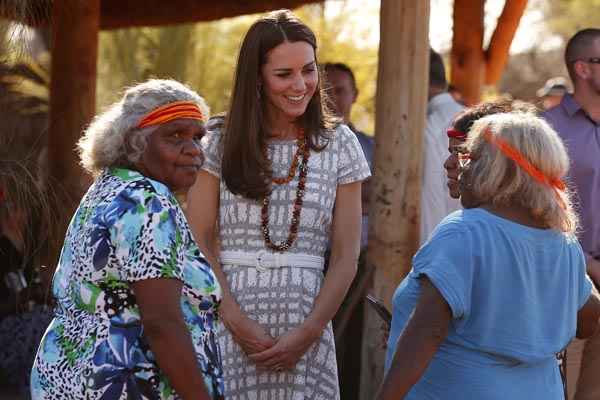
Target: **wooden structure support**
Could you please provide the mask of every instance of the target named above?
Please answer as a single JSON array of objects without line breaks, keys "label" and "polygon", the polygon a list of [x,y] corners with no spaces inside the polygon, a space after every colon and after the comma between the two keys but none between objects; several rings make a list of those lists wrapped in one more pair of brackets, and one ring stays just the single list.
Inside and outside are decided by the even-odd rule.
[{"label": "wooden structure support", "polygon": [[66,202],[67,213],[72,212],[74,205],[78,203],[89,182],[79,166],[78,157],[74,149],[83,129],[91,120],[95,113],[96,77],[96,70],[100,12],[100,0],[55,0],[52,12],[53,26],[52,52],[48,146],[49,177],[55,185],[59,185]]},{"label": "wooden structure support", "polygon": [[[217,20],[242,15],[264,12],[270,10],[285,8],[291,9],[312,3],[321,3],[325,0],[254,0],[250,1],[228,0],[209,1],[193,0],[100,0],[100,30],[148,26],[159,26]],[[22,6],[17,6],[14,2],[23,0],[0,0],[0,16],[11,19],[20,21],[31,26],[43,26],[48,25],[52,0],[25,0]],[[55,4],[62,2],[54,0]],[[85,3],[85,0],[81,0],[80,3]]]},{"label": "wooden structure support", "polygon": [[[367,268],[374,268],[372,292],[390,305],[392,294],[396,287],[409,270],[412,257],[418,248],[423,133],[425,126],[428,80],[429,51],[428,34],[430,5],[428,1],[400,0],[381,0],[379,63],[376,102],[376,141],[370,215],[370,226],[367,259]],[[373,399],[383,377],[384,352],[381,346],[382,336],[379,317],[374,312],[366,312],[362,349],[363,365],[361,376],[361,399]]]},{"label": "wooden structure support", "polygon": [[465,102],[469,105],[479,102],[483,84],[491,85],[496,84],[499,80],[508,58],[509,49],[527,4],[529,0],[506,0],[503,10],[492,36],[487,50],[483,50],[484,24],[484,10],[485,0],[455,0],[454,5],[452,50],[451,55],[451,82],[460,91]]},{"label": "wooden structure support", "polygon": [[196,0],[138,0],[134,1],[112,0],[102,0],[101,7],[101,29],[112,29],[136,26],[158,26],[191,22],[209,21],[241,15],[263,12],[270,10],[284,8],[290,9],[311,3],[320,3],[324,0],[279,0],[239,1],[225,0],[200,2]]}]

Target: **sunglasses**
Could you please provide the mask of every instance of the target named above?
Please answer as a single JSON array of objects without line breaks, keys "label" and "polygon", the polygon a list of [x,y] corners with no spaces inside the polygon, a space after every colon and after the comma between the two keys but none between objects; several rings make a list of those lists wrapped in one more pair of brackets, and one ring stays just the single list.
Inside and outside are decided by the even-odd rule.
[{"label": "sunglasses", "polygon": [[600,57],[591,57],[593,58],[583,59],[577,59],[570,62],[573,63],[574,63],[578,61],[594,64],[600,64]]},{"label": "sunglasses", "polygon": [[454,147],[451,152],[456,158],[458,162],[459,166],[459,168],[466,168],[473,159],[470,153],[466,152],[463,148],[459,147]]}]

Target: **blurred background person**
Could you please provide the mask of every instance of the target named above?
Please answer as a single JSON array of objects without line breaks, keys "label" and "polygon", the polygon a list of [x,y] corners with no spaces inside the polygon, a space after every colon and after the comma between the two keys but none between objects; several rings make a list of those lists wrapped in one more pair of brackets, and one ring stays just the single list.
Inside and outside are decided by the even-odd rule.
[{"label": "blurred background person", "polygon": [[47,242],[47,231],[39,226],[39,219],[47,200],[34,180],[33,175],[27,167],[18,162],[3,160],[0,173],[0,387],[4,393],[18,395],[22,398],[29,398],[29,380],[31,368],[39,342],[53,316],[47,304],[46,282],[42,282],[39,253],[43,250],[43,243]]},{"label": "blurred background person", "polygon": [[[568,151],[572,164],[569,173],[569,180],[576,195],[581,221],[581,230],[577,233],[586,258],[587,272],[595,284],[596,288],[600,288],[600,99],[600,28],[579,30],[567,43],[564,58],[574,89],[573,94],[565,94],[560,104],[546,111],[543,116],[554,128],[563,140]],[[600,332],[585,340],[574,340],[567,350],[567,380],[569,384],[569,397],[578,400],[600,399],[600,381],[597,376],[600,369]]]},{"label": "blurred background person", "polygon": [[[360,375],[361,367],[361,353],[355,349],[361,345],[364,319],[364,292],[369,273],[366,269],[366,251],[368,239],[368,220],[371,178],[367,178],[362,184],[361,198],[362,202],[361,251],[359,259],[357,274],[344,300],[333,321],[340,381],[341,397],[350,400],[359,396],[359,380],[355,377]],[[358,130],[350,120],[352,107],[356,101],[359,93],[353,71],[348,65],[338,62],[327,62],[322,67],[324,72],[325,90],[331,108],[354,133],[357,137],[371,170],[375,143],[374,138]],[[326,256],[326,264],[329,253],[328,249]]]},{"label": "blurred background person", "polygon": [[[373,137],[357,129],[350,119],[352,107],[356,101],[359,94],[354,74],[352,70],[348,65],[338,62],[324,64],[322,68],[324,72],[325,90],[328,100],[330,100],[328,104],[336,115],[341,118],[344,124],[346,124],[357,137],[369,166],[372,172],[372,167],[375,142]],[[364,181],[362,185],[362,212],[361,249],[366,249],[368,236],[368,219],[370,184],[370,178]]]},{"label": "blurred background person", "polygon": [[543,110],[547,110],[561,103],[562,99],[565,94],[569,93],[569,88],[568,83],[566,79],[562,77],[555,77],[547,80],[543,87],[539,89],[536,93],[537,97],[540,99]]},{"label": "blurred background person", "polygon": [[447,154],[448,142],[446,131],[454,118],[463,108],[447,91],[448,86],[442,57],[432,49],[430,50],[428,101],[423,147],[424,154],[423,161],[420,231],[420,243],[422,244],[426,241],[437,224],[447,215],[460,208],[459,202],[449,196],[443,164]]}]

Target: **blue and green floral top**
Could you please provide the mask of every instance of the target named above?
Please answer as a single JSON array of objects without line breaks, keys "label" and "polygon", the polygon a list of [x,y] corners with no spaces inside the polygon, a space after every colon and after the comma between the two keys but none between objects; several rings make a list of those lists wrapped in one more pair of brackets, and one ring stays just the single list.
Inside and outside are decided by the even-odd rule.
[{"label": "blue and green floral top", "polygon": [[56,314],[41,342],[31,375],[31,393],[33,399],[179,399],[158,365],[145,337],[139,310],[130,283],[153,278],[173,278],[183,281],[181,308],[190,333],[207,389],[214,399],[223,399],[223,377],[221,357],[215,334],[217,309],[221,296],[220,287],[211,269],[196,245],[185,217],[175,198],[166,186],[130,170],[112,169],[104,172],[88,190],[70,224],[53,282],[53,293],[57,300]]}]

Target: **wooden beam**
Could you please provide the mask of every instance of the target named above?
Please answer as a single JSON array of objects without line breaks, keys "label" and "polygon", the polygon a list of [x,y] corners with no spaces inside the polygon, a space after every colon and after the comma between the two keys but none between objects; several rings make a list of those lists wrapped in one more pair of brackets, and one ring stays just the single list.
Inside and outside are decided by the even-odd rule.
[{"label": "wooden beam", "polygon": [[51,72],[48,144],[48,160],[50,181],[64,199],[64,211],[67,219],[89,184],[89,179],[79,166],[79,160],[75,150],[75,146],[84,128],[91,120],[95,113],[97,51],[100,14],[100,0],[55,0],[52,13],[52,28],[53,36],[51,50]]},{"label": "wooden beam", "polygon": [[469,105],[479,102],[485,69],[485,57],[482,49],[484,30],[484,6],[485,0],[455,0],[454,3],[452,48],[451,53],[451,83],[458,88],[464,101]]},{"label": "wooden beam", "polygon": [[508,58],[511,44],[519,24],[521,18],[527,6],[528,0],[506,0],[502,13],[499,18],[485,55],[486,59],[485,84],[490,85],[496,84],[500,79]]},{"label": "wooden beam", "polygon": [[138,0],[134,1],[112,0],[101,0],[101,29],[112,29],[137,26],[154,26],[216,20],[247,14],[258,13],[283,8],[295,8],[306,4],[322,2],[324,0],[278,0],[244,1],[223,0],[215,1],[183,0]]},{"label": "wooden beam", "polygon": [[[296,8],[306,4],[321,3],[325,0],[255,0],[251,1],[229,0],[208,1],[194,0],[100,0],[101,9],[100,28],[109,30],[130,27],[167,25],[215,20],[283,8]],[[36,27],[48,25],[52,0],[0,0],[0,17],[19,21],[28,25]]]},{"label": "wooden beam", "polygon": [[[425,126],[428,80],[429,50],[428,35],[430,2],[409,0],[382,0],[380,12],[380,32],[379,63],[376,102],[376,141],[367,263],[368,268],[375,268],[373,281],[372,292],[390,305],[392,296],[397,286],[410,269],[412,258],[418,248],[423,134]],[[384,352],[381,347],[380,318],[369,308],[366,313],[362,354],[363,360],[361,372],[361,399],[372,399],[383,379]]]}]

